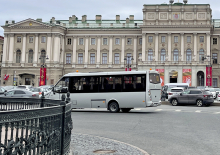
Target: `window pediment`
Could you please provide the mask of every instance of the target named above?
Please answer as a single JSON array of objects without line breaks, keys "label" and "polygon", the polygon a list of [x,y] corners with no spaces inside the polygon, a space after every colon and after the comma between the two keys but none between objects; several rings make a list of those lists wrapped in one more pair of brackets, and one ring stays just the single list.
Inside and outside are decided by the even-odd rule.
[{"label": "window pediment", "polygon": [[96,50],[92,48],[92,49],[89,50],[89,52],[96,52]]},{"label": "window pediment", "polygon": [[78,50],[75,51],[77,52],[82,52],[86,51],[82,49],[78,49]]},{"label": "window pediment", "polygon": [[121,52],[121,50],[117,48],[112,51],[114,52]]}]

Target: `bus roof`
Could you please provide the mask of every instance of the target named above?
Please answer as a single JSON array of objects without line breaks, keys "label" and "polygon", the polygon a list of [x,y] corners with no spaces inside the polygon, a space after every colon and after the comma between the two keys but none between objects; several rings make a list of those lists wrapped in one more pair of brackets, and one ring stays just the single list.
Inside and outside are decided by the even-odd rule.
[{"label": "bus roof", "polygon": [[[90,76],[95,75],[93,76],[102,75],[125,75],[132,74],[130,75],[135,74],[145,74],[148,72],[146,71],[121,71],[117,72],[92,72],[86,73],[76,72],[65,74],[64,77],[75,76]],[[158,73],[158,72],[154,70],[150,70],[151,73]]]}]

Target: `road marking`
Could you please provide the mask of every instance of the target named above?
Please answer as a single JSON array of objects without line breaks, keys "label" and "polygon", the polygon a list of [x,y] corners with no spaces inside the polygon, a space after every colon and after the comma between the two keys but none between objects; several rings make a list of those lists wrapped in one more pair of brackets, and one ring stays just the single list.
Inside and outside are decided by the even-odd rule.
[{"label": "road marking", "polygon": [[198,110],[196,111],[194,111],[200,113],[202,111]]},{"label": "road marking", "polygon": [[220,112],[216,112],[215,114],[220,114]]},{"label": "road marking", "polygon": [[140,109],[133,109],[136,110],[142,110]]},{"label": "road marking", "polygon": [[182,110],[176,110],[174,111],[178,111],[178,112]]},{"label": "road marking", "polygon": [[164,109],[157,109],[154,111],[162,111]]}]

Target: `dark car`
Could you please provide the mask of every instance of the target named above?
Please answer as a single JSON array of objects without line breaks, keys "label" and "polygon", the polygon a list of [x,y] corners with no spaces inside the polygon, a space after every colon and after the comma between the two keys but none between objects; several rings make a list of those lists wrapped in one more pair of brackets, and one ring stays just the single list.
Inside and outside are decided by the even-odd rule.
[{"label": "dark car", "polygon": [[214,101],[213,95],[209,93],[204,90],[196,89],[189,89],[191,90],[187,90],[183,92],[178,95],[175,95],[170,98],[169,99],[168,101],[174,106],[176,106],[180,104],[195,104],[200,107],[202,107],[204,105],[208,106],[212,104]]}]

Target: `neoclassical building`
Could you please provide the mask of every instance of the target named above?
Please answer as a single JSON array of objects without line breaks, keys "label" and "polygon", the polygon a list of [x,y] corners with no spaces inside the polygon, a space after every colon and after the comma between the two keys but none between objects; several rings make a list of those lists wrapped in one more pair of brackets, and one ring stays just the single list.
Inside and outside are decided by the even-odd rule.
[{"label": "neoclassical building", "polygon": [[80,19],[73,14],[68,20],[57,20],[53,17],[49,22],[43,22],[42,19],[27,19],[19,22],[11,21],[7,21],[3,27],[4,31],[4,46],[3,53],[1,77],[8,74],[9,76],[8,80],[2,80],[1,85],[13,85],[15,80],[19,84],[32,84],[38,87],[40,79],[40,68],[43,63],[47,68],[47,84],[55,84],[61,76],[67,73],[76,71],[83,72],[110,71],[123,71],[128,67],[134,70],[148,70],[151,68],[159,71],[162,77],[163,83],[176,82],[189,82],[192,86],[207,85],[220,86],[219,79],[220,78],[219,63],[220,58],[219,51],[219,45],[220,27],[219,20],[212,20],[212,11],[209,4],[191,4],[176,3],[172,4],[166,4],[144,5],[142,10],[143,14],[143,19],[135,20],[133,14],[124,20],[120,19],[120,15],[116,15],[115,19],[111,20],[104,20],[101,15],[96,15],[95,20],[88,20],[86,14]]}]

